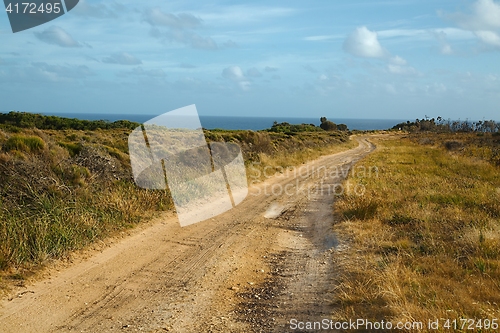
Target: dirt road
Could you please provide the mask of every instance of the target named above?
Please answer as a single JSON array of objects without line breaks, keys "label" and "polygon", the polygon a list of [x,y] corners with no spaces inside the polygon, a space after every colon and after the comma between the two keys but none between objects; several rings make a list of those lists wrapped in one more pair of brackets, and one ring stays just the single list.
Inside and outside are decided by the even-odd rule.
[{"label": "dirt road", "polygon": [[28,332],[290,332],[290,320],[310,321],[330,317],[333,287],[331,279],[335,273],[332,260],[336,253],[336,238],[331,232],[334,193],[346,189],[336,186],[351,165],[373,150],[374,146],[364,138],[358,138],[359,147],[345,152],[325,157],[275,176],[251,188],[248,197],[237,207],[208,221],[181,228],[174,216],[162,217],[143,230],[135,230],[128,236],[86,259],[58,271],[54,269],[48,278],[15,291],[15,295],[0,302],[0,332],[19,333]]}]

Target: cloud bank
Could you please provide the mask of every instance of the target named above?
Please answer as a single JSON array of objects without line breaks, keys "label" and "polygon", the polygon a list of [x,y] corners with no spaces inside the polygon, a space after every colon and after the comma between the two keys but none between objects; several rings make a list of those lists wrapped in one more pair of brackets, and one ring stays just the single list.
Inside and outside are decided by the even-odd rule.
[{"label": "cloud bank", "polygon": [[217,44],[212,38],[199,35],[195,30],[202,26],[202,20],[189,13],[181,13],[176,15],[171,13],[166,13],[157,7],[146,12],[144,16],[145,21],[149,23],[153,28],[150,34],[154,37],[165,41],[174,42],[190,46],[197,49],[213,50],[218,48]]}]

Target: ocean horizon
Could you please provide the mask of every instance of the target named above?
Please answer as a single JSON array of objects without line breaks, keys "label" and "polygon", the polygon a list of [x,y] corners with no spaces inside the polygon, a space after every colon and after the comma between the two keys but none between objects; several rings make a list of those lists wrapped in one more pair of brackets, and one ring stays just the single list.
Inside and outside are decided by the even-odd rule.
[{"label": "ocean horizon", "polygon": [[[304,123],[309,124],[320,125],[320,118],[306,117],[249,117],[227,116],[218,116],[200,115],[200,121],[203,128],[210,129],[243,130],[255,130],[253,131],[268,129],[272,126],[274,121],[280,122],[287,122],[293,124],[300,124]],[[70,118],[75,118],[85,120],[104,120],[112,122],[119,120],[127,120],[142,123],[159,115],[152,114],[124,114],[70,113],[43,113],[41,114]],[[346,124],[350,130],[383,130],[392,128],[393,126],[407,120],[399,119],[359,119],[337,118],[327,118],[337,124]]]}]

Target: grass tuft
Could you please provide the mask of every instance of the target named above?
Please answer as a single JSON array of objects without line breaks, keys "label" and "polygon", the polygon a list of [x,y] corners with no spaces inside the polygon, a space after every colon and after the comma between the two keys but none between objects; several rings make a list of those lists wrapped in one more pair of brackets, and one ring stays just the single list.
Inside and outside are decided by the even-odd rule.
[{"label": "grass tuft", "polygon": [[42,151],[45,147],[45,143],[41,138],[36,136],[31,136],[16,135],[12,136],[5,142],[4,146],[6,151],[16,150],[29,153],[32,152],[34,153]]}]

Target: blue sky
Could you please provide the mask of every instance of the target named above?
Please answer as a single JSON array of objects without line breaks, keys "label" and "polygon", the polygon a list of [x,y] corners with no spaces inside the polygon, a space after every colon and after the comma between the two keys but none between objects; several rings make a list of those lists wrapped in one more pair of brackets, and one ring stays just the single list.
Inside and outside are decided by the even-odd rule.
[{"label": "blue sky", "polygon": [[48,113],[130,113],[159,114],[195,103],[199,113],[205,115],[359,118],[413,119],[427,116],[457,119],[500,119],[500,0],[433,0],[269,1],[213,1],[207,4],[196,1],[112,1],[84,0],[64,16],[32,29],[12,34],[6,13],[0,13],[0,111],[17,110]]}]

